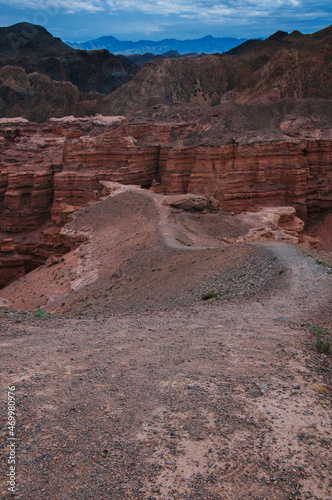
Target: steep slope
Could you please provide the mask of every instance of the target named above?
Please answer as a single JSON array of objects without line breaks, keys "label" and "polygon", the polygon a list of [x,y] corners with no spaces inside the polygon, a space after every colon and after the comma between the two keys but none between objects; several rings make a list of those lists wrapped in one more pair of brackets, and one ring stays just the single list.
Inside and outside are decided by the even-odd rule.
[{"label": "steep slope", "polygon": [[[144,66],[132,81],[122,87],[109,97],[103,113],[116,113],[127,114],[157,104],[168,104],[180,102],[193,102],[208,106],[218,104],[221,99],[231,99],[240,103],[263,102],[271,102],[286,97],[302,98],[307,97],[319,97],[328,98],[332,97],[332,26],[312,35],[303,35],[297,31],[289,35],[284,32],[278,32],[265,41],[254,41],[244,44],[231,54],[204,56],[199,59],[170,60],[158,60]],[[224,95],[230,91],[234,93]]]},{"label": "steep slope", "polygon": [[108,98],[101,114],[129,114],[134,111],[143,109],[158,104],[168,104],[186,102],[190,102],[206,106],[219,104],[221,95],[239,84],[241,79],[250,75],[250,66],[245,62],[230,56],[216,54],[203,56],[198,59],[185,58],[177,59],[159,59],[145,65],[132,81],[118,89]]}]

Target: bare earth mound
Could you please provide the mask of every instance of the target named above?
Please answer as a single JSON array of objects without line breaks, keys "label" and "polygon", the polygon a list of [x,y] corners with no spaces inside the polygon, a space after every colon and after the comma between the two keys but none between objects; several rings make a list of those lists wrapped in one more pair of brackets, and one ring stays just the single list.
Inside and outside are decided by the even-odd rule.
[{"label": "bare earth mound", "polygon": [[296,241],[296,237],[286,233],[280,228],[276,231],[266,227],[266,221],[275,209],[266,209],[262,212],[232,216],[223,212],[191,213],[178,208],[172,208],[169,204],[177,205],[176,200],[198,201],[199,197],[188,195],[181,197],[163,196],[139,189],[123,186],[110,197],[100,202],[89,205],[75,213],[75,221],[66,225],[61,232],[62,238],[76,242],[77,248],[60,259],[50,259],[42,266],[13,283],[0,292],[0,297],[9,301],[13,307],[21,309],[36,309],[41,307],[50,313],[107,313],[151,307],[167,307],[200,301],[202,295],[214,291],[224,300],[236,296],[251,296],[261,290],[267,289],[280,270],[268,251],[243,244],[247,241],[272,238]]}]

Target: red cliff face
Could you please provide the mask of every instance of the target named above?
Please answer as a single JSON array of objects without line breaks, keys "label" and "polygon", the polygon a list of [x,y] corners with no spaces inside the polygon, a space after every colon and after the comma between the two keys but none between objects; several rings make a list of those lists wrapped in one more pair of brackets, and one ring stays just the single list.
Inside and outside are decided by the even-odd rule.
[{"label": "red cliff face", "polygon": [[[72,118],[52,119],[40,126],[20,119],[0,119],[0,237],[7,238],[10,233],[15,233],[16,252],[23,256],[25,269],[34,268],[53,254],[61,255],[68,250],[68,244],[60,235],[60,230],[78,208],[100,199],[104,194],[102,181],[113,181],[125,184],[134,184],[167,194],[194,193],[216,198],[222,209],[237,212],[254,209],[259,206],[292,205],[302,219],[307,219],[312,214],[332,209],[332,143],[330,103],[304,103],[295,105],[289,102],[281,107],[279,103],[252,108],[229,104],[203,110],[196,106],[162,106],[126,119],[119,117]],[[23,269],[18,261],[13,266],[14,276]],[[39,231],[39,237],[30,237],[31,231]],[[2,268],[6,283],[8,274],[3,263]],[[10,262],[6,253],[1,262]]]},{"label": "red cliff face", "polygon": [[0,288],[4,287],[13,281],[25,275],[24,259],[17,253],[13,238],[9,238],[7,239],[2,239],[0,249]]},{"label": "red cliff face", "polygon": [[331,140],[303,141],[294,140],[289,142],[274,142],[251,144],[235,144],[213,147],[209,146],[181,149],[168,147],[163,149],[160,163],[161,189],[168,193],[180,193],[187,192],[212,196],[219,200],[223,209],[239,212],[262,205],[288,204],[296,208],[299,216],[306,219],[310,213],[326,210],[332,206],[332,198],[330,188],[332,181],[331,154]]},{"label": "red cliff face", "polygon": [[[112,181],[149,187],[167,194],[188,192],[213,196],[221,202],[222,208],[238,212],[259,205],[289,204],[295,207],[301,217],[331,208],[332,203],[331,190],[331,128],[324,121],[324,127],[312,128],[317,112],[311,119],[301,120],[298,128],[294,127],[294,118],[285,116],[278,129],[267,131],[261,127],[244,133],[230,132],[230,116],[234,121],[238,108],[220,106],[207,116],[198,108],[167,108],[158,116],[141,116],[128,120],[117,117],[72,118],[54,119],[42,125],[5,121],[0,126],[1,147],[0,196],[0,230],[7,232],[29,231],[38,227],[52,215],[60,224],[62,215],[101,197],[102,187],[99,181]],[[239,124],[248,119],[249,113],[247,107],[237,119]]]},{"label": "red cliff face", "polygon": [[39,226],[48,216],[48,208],[53,198],[53,177],[51,168],[39,171],[11,173],[2,175],[2,196],[3,210],[0,217],[1,228],[3,231],[18,232],[25,230],[32,230]]}]

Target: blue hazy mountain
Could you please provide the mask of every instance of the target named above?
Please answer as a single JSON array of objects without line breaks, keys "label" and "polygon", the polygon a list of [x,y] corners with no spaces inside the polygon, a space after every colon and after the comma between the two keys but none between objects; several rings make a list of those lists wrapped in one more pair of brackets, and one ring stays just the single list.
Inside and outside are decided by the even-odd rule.
[{"label": "blue hazy mountain", "polygon": [[112,36],[104,36],[97,39],[79,43],[71,42],[67,42],[72,48],[87,50],[106,49],[112,53],[118,54],[128,55],[150,53],[155,55],[171,51],[176,51],[180,54],[195,53],[204,53],[208,54],[225,52],[245,42],[247,39],[241,38],[242,39],[227,37],[217,38],[209,35],[199,39],[178,40],[176,39],[166,39],[159,41],[143,40],[135,42],[131,41],[121,41]]}]

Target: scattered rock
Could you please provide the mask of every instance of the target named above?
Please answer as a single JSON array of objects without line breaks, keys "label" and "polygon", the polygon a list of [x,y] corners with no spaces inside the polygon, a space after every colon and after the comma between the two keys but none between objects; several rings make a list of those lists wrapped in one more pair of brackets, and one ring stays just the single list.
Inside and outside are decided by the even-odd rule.
[{"label": "scattered rock", "polygon": [[45,263],[46,268],[47,267],[50,267],[54,265],[59,263],[60,261],[61,260],[57,257],[53,255],[51,255],[47,260]]}]

